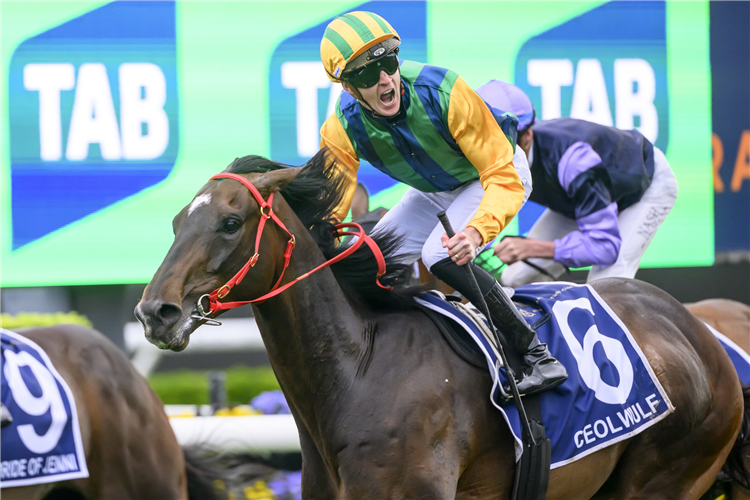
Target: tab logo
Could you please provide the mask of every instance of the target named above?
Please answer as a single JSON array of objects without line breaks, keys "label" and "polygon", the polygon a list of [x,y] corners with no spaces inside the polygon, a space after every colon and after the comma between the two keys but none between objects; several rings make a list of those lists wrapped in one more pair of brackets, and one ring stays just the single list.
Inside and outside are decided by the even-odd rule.
[{"label": "tab logo", "polygon": [[[320,149],[320,128],[327,117],[334,113],[335,105],[342,90],[341,85],[329,81],[320,58],[320,43],[326,27],[334,18],[330,18],[321,23],[283,41],[276,48],[271,58],[269,77],[271,156],[276,161],[298,165],[306,161]],[[388,21],[398,33],[402,41],[399,58],[427,62],[426,1],[417,1],[373,1],[349,8],[339,14],[355,10],[374,12]],[[397,182],[363,161],[358,172],[358,179],[366,184],[372,195],[391,186]]]},{"label": "tab logo", "polygon": [[623,129],[636,129],[659,148],[666,152],[668,141],[668,96],[666,54],[666,2],[635,2],[610,2],[581,15],[527,41],[517,55],[515,67],[515,83],[529,95],[540,119],[546,120],[564,116],[582,119]]},{"label": "tab logo", "polygon": [[[520,49],[515,61],[515,84],[529,95],[537,114],[537,119],[545,120],[563,117],[577,118],[623,129],[637,129],[650,141],[663,151],[667,150],[669,135],[669,106],[666,56],[666,7],[663,1],[631,1],[606,3],[528,40]],[[518,214],[519,234],[525,234],[545,209],[530,201]]]},{"label": "tab logo", "polygon": [[13,242],[14,250],[163,180],[174,166],[178,151],[178,103],[176,74],[175,5],[170,1],[113,2],[23,42],[12,55],[9,74],[9,100]]}]

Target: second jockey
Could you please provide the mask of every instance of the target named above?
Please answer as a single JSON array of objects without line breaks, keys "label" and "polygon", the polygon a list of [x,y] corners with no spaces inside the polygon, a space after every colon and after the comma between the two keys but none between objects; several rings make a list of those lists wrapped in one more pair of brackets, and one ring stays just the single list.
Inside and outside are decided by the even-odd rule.
[{"label": "second jockey", "polygon": [[[528,169],[524,153],[515,147],[515,117],[494,114],[477,93],[459,76],[450,70],[398,59],[400,39],[395,30],[380,16],[367,12],[350,12],[336,18],[328,25],[321,43],[321,59],[330,80],[342,83],[344,89],[332,114],[321,127],[321,147],[326,147],[349,178],[347,193],[336,217],[341,221],[349,212],[361,158],[396,180],[411,186],[400,202],[379,221],[373,232],[392,231],[403,237],[402,253],[414,262],[419,258],[432,273],[476,304],[480,298],[473,295],[462,265],[472,267],[493,320],[511,345],[524,357],[526,368],[519,376],[518,390],[523,395],[558,386],[568,377],[564,366],[551,356],[546,345],[541,343],[494,278],[472,263],[478,252],[499,233],[516,214],[530,191],[530,179],[521,180],[513,161]],[[449,239],[435,216],[444,209],[457,230],[455,236]]]},{"label": "second jockey", "polygon": [[[501,260],[509,265],[500,278],[503,285],[513,287],[559,277],[566,267],[592,266],[586,281],[613,277],[634,278],[641,259],[656,233],[675,203],[678,191],[677,181],[663,152],[636,130],[622,130],[578,119],[560,118],[536,122],[532,102],[520,88],[495,79],[477,90],[486,101],[518,116],[518,144],[527,153],[535,189],[530,199],[547,208],[530,230],[527,238],[506,238],[495,246],[494,252]],[[526,259],[536,267],[527,265]]]}]

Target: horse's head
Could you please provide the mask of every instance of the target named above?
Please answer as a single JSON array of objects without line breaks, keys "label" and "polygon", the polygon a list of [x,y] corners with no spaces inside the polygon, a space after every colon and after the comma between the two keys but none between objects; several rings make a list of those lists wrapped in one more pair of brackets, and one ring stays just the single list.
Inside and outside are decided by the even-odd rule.
[{"label": "horse's head", "polygon": [[[251,266],[240,283],[232,288],[225,300],[230,301],[254,299],[269,291],[284,267],[284,254],[291,236],[268,217],[268,208],[262,211],[259,202],[245,185],[232,178],[220,178],[211,180],[201,188],[191,203],[182,210],[173,220],[174,241],[167,255],[149,284],[135,310],[135,315],[143,325],[147,340],[161,348],[179,351],[187,347],[191,333],[207,320],[199,312],[199,302],[207,311],[210,304],[207,295],[226,284],[251,258],[255,252],[257,231],[262,218],[266,219],[258,250],[258,265]],[[301,169],[283,168],[259,157],[246,157],[239,161],[253,164],[251,168],[242,169],[234,168],[238,160],[227,170],[237,172],[256,188],[262,202],[291,182],[299,173]],[[294,213],[282,197],[275,194],[272,205],[273,212],[287,225],[294,226]],[[263,162],[276,170],[263,169]],[[223,300],[227,289],[218,293]],[[264,173],[245,173],[259,170]]]}]

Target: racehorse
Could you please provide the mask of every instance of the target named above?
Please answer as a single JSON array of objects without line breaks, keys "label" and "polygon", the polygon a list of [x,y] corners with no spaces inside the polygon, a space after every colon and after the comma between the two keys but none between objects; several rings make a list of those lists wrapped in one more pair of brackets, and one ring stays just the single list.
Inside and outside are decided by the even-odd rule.
[{"label": "racehorse", "polygon": [[695,303],[683,304],[690,312],[726,336],[750,355],[750,306],[737,301],[726,299],[708,299]]},{"label": "racehorse", "polygon": [[[705,322],[730,339],[747,353],[750,354],[750,306],[739,302],[727,299],[708,299],[702,301],[684,305],[688,310],[701,320]],[[730,494],[731,500],[750,500],[750,490],[734,481]],[[742,456],[746,467],[750,467],[750,446],[746,446],[742,451]],[[750,388],[742,387],[746,399],[750,399]],[[743,428],[743,432],[750,433],[750,428]],[[749,485],[745,481],[745,486]]]},{"label": "racehorse", "polygon": [[[344,179],[322,150],[301,168],[291,168],[253,155],[235,160],[222,175],[235,174],[239,177],[211,179],[173,220],[174,242],[135,309],[150,343],[178,352],[186,347],[194,330],[215,319],[216,297],[237,303],[259,299],[251,305],[272,365],[298,427],[303,459],[303,497],[319,499],[404,499],[492,499],[509,497],[514,479],[514,441],[502,418],[487,399],[492,383],[487,373],[464,362],[443,339],[435,325],[411,304],[418,289],[381,288],[375,278],[379,268],[373,252],[364,244],[349,257],[311,274],[312,270],[350,249],[346,242],[338,245],[331,218],[343,195]],[[639,434],[551,471],[547,498],[696,499],[708,489],[736,443],[743,418],[743,400],[740,385],[729,357],[708,329],[667,293],[638,280],[606,279],[592,285],[633,334],[677,411]],[[387,259],[383,283],[397,283],[404,266],[397,263],[398,241],[389,235],[375,237]]]},{"label": "racehorse", "polygon": [[72,500],[147,500],[208,499],[219,498],[214,490],[212,471],[205,468],[202,460],[188,452],[184,454],[174,435],[161,402],[143,377],[136,372],[126,355],[104,336],[92,329],[78,325],[57,325],[16,332],[42,347],[71,390],[77,407],[80,432],[90,477],[52,483],[2,489],[2,499],[7,500],[67,499]]}]

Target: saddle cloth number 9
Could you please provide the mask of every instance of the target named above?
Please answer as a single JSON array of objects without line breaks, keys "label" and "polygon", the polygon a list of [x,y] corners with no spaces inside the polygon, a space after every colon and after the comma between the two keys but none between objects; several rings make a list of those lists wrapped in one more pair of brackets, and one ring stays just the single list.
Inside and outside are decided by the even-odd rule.
[{"label": "saddle cloth number 9", "polygon": [[[46,454],[57,446],[66,425],[68,418],[63,400],[55,378],[46,367],[30,354],[26,352],[17,353],[7,350],[4,353],[4,374],[16,404],[27,414],[33,416],[41,416],[50,410],[52,422],[45,434],[39,436],[31,424],[18,425],[17,429],[20,439],[29,450],[38,454]],[[38,397],[32,394],[21,373],[21,367],[25,366],[29,368],[38,382],[42,394]]]},{"label": "saddle cloth number 9", "polygon": [[[621,342],[613,338],[601,334],[595,324],[590,327],[584,336],[582,345],[573,333],[567,318],[574,309],[579,308],[587,310],[593,317],[594,313],[590,302],[586,297],[577,299],[560,301],[554,304],[552,311],[557,319],[565,339],[577,363],[580,375],[585,384],[594,392],[596,399],[607,404],[622,404],[626,402],[632,389],[634,377],[633,366]],[[594,346],[600,342],[607,357],[612,363],[619,373],[619,383],[615,386],[609,384],[602,379],[601,372],[594,358]]]}]

